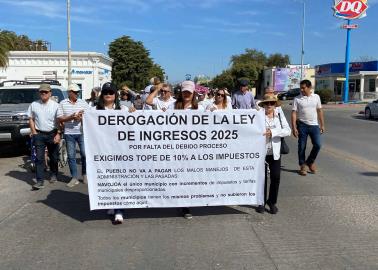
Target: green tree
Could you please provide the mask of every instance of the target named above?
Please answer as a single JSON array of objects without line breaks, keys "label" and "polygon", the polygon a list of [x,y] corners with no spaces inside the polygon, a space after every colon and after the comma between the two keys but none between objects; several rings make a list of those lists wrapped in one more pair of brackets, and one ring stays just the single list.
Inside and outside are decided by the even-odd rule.
[{"label": "green tree", "polygon": [[279,67],[283,68],[290,64],[290,59],[289,55],[283,55],[279,53],[274,53],[276,54],[271,54],[268,58],[266,64],[267,67]]},{"label": "green tree", "polygon": [[161,82],[165,81],[165,72],[161,66],[155,63],[154,63],[150,69],[148,78],[157,77],[159,78]]},{"label": "green tree", "polygon": [[135,89],[143,89],[148,83],[151,68],[153,67],[153,62],[149,55],[149,51],[144,47],[143,43],[139,41],[137,42],[132,39],[128,36],[123,36],[116,39],[110,43],[109,50],[109,56],[114,60],[112,70],[112,78],[114,83],[118,85],[123,82],[130,82],[129,86]]},{"label": "green tree", "polygon": [[14,44],[12,38],[7,34],[3,32],[5,31],[0,31],[0,67],[6,67],[8,64],[8,55],[9,51],[13,48]]},{"label": "green tree", "polygon": [[223,88],[225,87],[231,90],[235,88],[235,80],[230,70],[225,70],[220,74],[214,77],[210,83],[213,88]]}]

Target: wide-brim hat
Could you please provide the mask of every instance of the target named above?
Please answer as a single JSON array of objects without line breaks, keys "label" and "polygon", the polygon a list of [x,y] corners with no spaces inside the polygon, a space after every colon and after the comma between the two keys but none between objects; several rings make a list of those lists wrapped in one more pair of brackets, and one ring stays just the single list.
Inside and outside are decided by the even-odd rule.
[{"label": "wide-brim hat", "polygon": [[265,96],[264,94],[263,100],[258,103],[258,104],[260,107],[264,107],[265,104],[269,102],[275,102],[275,107],[278,107],[282,105],[281,101],[275,96],[274,95],[270,95],[266,94]]}]

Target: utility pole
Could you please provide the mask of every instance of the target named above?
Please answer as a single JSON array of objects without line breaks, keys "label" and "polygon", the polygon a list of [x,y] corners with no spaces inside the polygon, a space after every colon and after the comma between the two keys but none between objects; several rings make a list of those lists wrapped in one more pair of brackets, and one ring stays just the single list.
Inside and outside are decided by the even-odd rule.
[{"label": "utility pole", "polygon": [[67,0],[67,42],[68,60],[68,86],[70,85],[72,81],[71,64],[71,37],[70,20],[70,0]]},{"label": "utility pole", "polygon": [[301,70],[300,77],[302,81],[304,77],[304,53],[305,31],[305,0],[303,0],[303,9],[302,26],[302,42],[301,59]]}]

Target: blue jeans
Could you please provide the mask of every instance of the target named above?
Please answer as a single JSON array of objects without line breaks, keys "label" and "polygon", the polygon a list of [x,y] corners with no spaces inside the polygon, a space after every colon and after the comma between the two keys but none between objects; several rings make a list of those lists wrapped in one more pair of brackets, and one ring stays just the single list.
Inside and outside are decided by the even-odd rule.
[{"label": "blue jeans", "polygon": [[36,151],[36,157],[35,161],[36,171],[36,178],[37,182],[43,182],[44,178],[45,158],[45,150],[47,147],[48,151],[49,161],[50,170],[53,175],[57,176],[58,172],[59,144],[55,144],[54,141],[55,133],[47,134],[43,133],[39,133],[33,136],[33,143],[35,147]]},{"label": "blue jeans", "polygon": [[76,159],[76,143],[77,141],[80,151],[82,170],[82,175],[86,175],[86,158],[84,146],[84,139],[82,134],[77,134],[73,135],[65,134],[64,136],[66,143],[67,152],[68,158],[68,163],[70,171],[72,178],[78,178]]},{"label": "blue jeans", "polygon": [[[319,152],[321,148],[321,136],[320,129],[318,125],[308,125],[302,122],[298,121],[297,123],[298,135],[298,152],[299,164],[300,166],[305,165],[305,164],[310,165],[314,163]],[[307,159],[307,161],[305,157],[307,141],[308,136],[310,136],[311,141],[313,145],[311,152]]]}]

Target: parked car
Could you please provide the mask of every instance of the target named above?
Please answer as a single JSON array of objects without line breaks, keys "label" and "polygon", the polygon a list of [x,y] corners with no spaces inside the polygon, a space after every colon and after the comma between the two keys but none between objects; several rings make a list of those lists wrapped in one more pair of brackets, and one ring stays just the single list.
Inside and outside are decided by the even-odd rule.
[{"label": "parked car", "polygon": [[368,103],[365,107],[365,118],[367,119],[378,118],[378,99],[372,102]]},{"label": "parked car", "polygon": [[301,94],[300,88],[294,88],[292,89],[291,89],[286,92],[278,94],[278,99],[283,100],[290,100],[295,99],[293,98]]},{"label": "parked car", "polygon": [[16,143],[25,142],[30,133],[30,128],[29,128],[27,112],[29,105],[34,101],[39,99],[38,89],[40,84],[45,83],[50,83],[52,90],[52,98],[59,102],[67,97],[67,90],[60,85],[58,81],[41,81],[37,82],[19,81],[7,81],[0,83],[0,141],[5,142],[14,142]]}]

